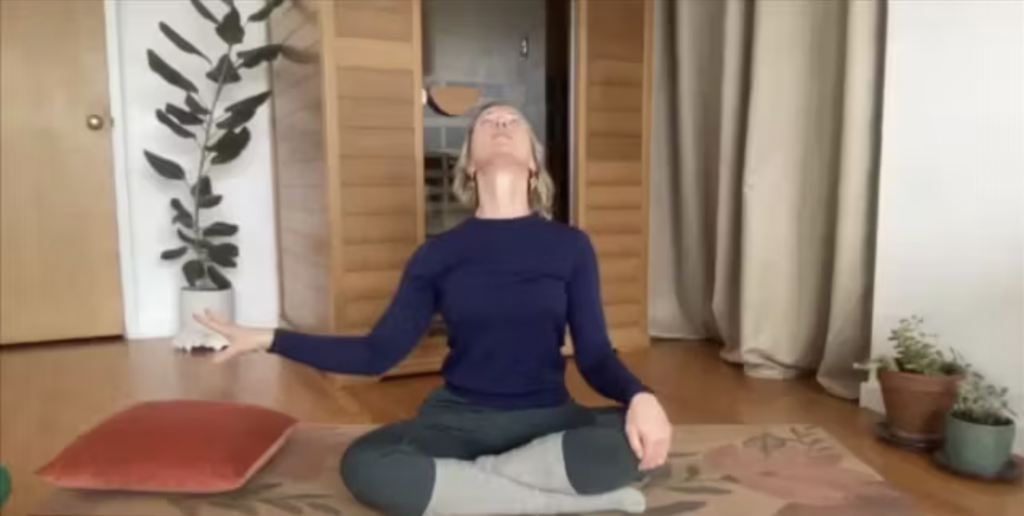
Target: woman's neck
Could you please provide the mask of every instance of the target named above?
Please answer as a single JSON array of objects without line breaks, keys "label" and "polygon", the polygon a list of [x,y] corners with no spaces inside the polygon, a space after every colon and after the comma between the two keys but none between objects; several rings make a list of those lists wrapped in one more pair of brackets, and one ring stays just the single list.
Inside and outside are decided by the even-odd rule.
[{"label": "woman's neck", "polygon": [[518,171],[491,171],[485,174],[478,174],[477,187],[478,205],[475,215],[479,218],[494,219],[503,219],[527,216],[531,214],[528,196],[528,180],[529,174]]}]

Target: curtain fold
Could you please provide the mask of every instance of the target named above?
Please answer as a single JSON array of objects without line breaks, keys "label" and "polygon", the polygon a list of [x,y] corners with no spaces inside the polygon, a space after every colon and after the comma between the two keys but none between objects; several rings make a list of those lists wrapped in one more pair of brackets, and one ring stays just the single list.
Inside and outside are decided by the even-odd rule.
[{"label": "curtain fold", "polygon": [[717,339],[723,343],[722,356],[756,377],[785,378],[816,371],[819,382],[834,395],[856,398],[862,378],[850,365],[868,354],[876,176],[879,140],[884,7],[882,0],[816,1],[812,0],[658,2],[656,9],[654,105],[651,180],[651,257],[650,328],[654,336]]}]

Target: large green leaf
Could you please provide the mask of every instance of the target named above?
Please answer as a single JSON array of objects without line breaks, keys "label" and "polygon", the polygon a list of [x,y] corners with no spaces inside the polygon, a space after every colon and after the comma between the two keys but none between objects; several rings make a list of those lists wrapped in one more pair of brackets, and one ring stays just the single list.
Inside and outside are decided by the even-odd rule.
[{"label": "large green leaf", "polygon": [[148,64],[150,69],[168,83],[189,93],[197,93],[198,90],[194,83],[172,67],[155,52],[150,49],[147,53]]},{"label": "large green leaf", "polygon": [[232,268],[238,266],[235,260],[239,254],[239,248],[234,243],[222,243],[210,246],[207,250],[207,254],[211,261],[222,267]]},{"label": "large green leaf", "polygon": [[250,121],[255,114],[255,109],[241,109],[239,110],[231,111],[228,116],[216,124],[217,128],[232,131],[242,126],[249,121]]},{"label": "large green leaf", "polygon": [[204,120],[200,117],[192,112],[172,103],[167,103],[164,110],[166,114],[170,115],[172,117],[180,124],[186,126],[191,126],[200,125]]},{"label": "large green leaf", "polygon": [[209,110],[197,99],[190,94],[187,94],[185,101],[186,107],[194,114],[200,116],[204,116],[209,114]]},{"label": "large green leaf", "polygon": [[240,61],[239,66],[249,69],[254,68],[265,62],[272,62],[277,59],[283,49],[284,45],[280,44],[269,44],[263,46],[238,52],[237,55]]},{"label": "large green leaf", "polygon": [[221,129],[232,130],[237,129],[252,119],[258,109],[269,98],[271,93],[267,91],[248,97],[228,106],[224,109],[230,114],[225,118],[217,123],[217,127]]},{"label": "large green leaf", "polygon": [[148,162],[155,171],[164,178],[172,180],[181,180],[185,179],[185,173],[181,166],[171,160],[164,158],[145,149],[144,154]]},{"label": "large green leaf", "polygon": [[188,246],[183,246],[175,248],[166,250],[161,253],[161,259],[166,260],[172,260],[177,259],[185,255],[188,250]]},{"label": "large green leaf", "polygon": [[229,84],[241,81],[241,77],[231,60],[229,55],[225,53],[218,61],[216,65],[207,72],[205,77],[216,84]]},{"label": "large green leaf", "polygon": [[200,56],[209,63],[210,59],[205,54],[175,31],[170,26],[163,22],[160,21],[159,28],[164,35],[177,47],[185,53]]},{"label": "large green leaf", "polygon": [[171,206],[175,213],[175,215],[172,220],[172,224],[179,224],[188,229],[194,229],[194,220],[191,213],[178,198],[173,198],[170,203]]},{"label": "large green leaf", "polygon": [[182,270],[186,280],[190,286],[195,287],[205,276],[205,268],[202,262],[197,259],[192,259],[183,264]]},{"label": "large green leaf", "polygon": [[269,99],[271,94],[270,90],[251,96],[236,102],[226,107],[224,111],[231,112],[245,109],[254,110],[258,108]]},{"label": "large green leaf", "polygon": [[200,15],[212,23],[217,24],[218,22],[217,18],[213,15],[209,9],[203,4],[203,0],[190,0],[193,6]]},{"label": "large green leaf", "polygon": [[245,33],[238,10],[232,4],[229,11],[220,22],[217,26],[216,32],[225,43],[229,45],[235,45],[241,43],[244,39]]},{"label": "large green leaf", "polygon": [[180,240],[185,243],[192,246],[198,245],[196,239],[182,231],[180,228],[176,232]]},{"label": "large green leaf", "polygon": [[232,236],[237,234],[239,228],[237,225],[221,222],[216,222],[203,229],[203,238],[214,237],[221,237]]},{"label": "large green leaf", "polygon": [[248,21],[253,22],[262,22],[269,18],[273,11],[278,7],[284,3],[284,0],[266,0],[264,6],[248,17]]},{"label": "large green leaf", "polygon": [[208,175],[204,175],[191,187],[190,192],[193,198],[198,198],[210,195],[212,194],[212,183]]},{"label": "large green leaf", "polygon": [[222,196],[213,194],[212,189],[212,183],[208,175],[204,175],[191,187],[190,192],[196,203],[199,208],[211,208],[221,204]]},{"label": "large green leaf", "polygon": [[197,204],[199,208],[211,208],[215,207],[221,203],[222,199],[222,195],[211,195],[205,196],[197,200]]},{"label": "large green leaf", "polygon": [[163,125],[167,127],[178,136],[187,139],[194,139],[195,135],[182,127],[173,119],[161,110],[157,109],[156,112],[156,117]]},{"label": "large green leaf", "polygon": [[204,175],[196,181],[192,188],[192,192],[193,196],[204,196],[212,194],[212,183],[210,178],[208,175]]},{"label": "large green leaf", "polygon": [[237,158],[250,142],[251,135],[248,129],[243,127],[240,131],[229,131],[223,134],[218,141],[211,146],[211,149],[215,154],[210,163],[215,165],[228,163]]},{"label": "large green leaf", "polygon": [[229,279],[214,265],[207,265],[207,275],[216,288],[220,290],[228,290],[232,285]]}]

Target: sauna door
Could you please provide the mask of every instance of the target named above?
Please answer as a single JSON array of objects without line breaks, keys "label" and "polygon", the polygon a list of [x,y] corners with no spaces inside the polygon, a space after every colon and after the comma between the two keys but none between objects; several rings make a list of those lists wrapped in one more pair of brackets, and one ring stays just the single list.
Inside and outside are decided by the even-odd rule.
[{"label": "sauna door", "polygon": [[646,300],[647,294],[648,180],[653,0],[576,0],[577,48],[575,88],[575,127],[574,222],[590,235],[598,256],[603,300],[609,330],[614,347],[625,349],[642,346],[648,342]]},{"label": "sauna door", "polygon": [[337,145],[329,154],[340,194],[331,208],[340,217],[341,223],[334,236],[339,252],[335,259],[335,327],[342,332],[358,333],[367,332],[380,317],[396,291],[405,263],[424,236],[421,52],[420,1],[369,0],[361,2],[337,2],[332,5],[333,15],[323,20],[334,42],[326,51],[333,63],[328,77],[325,107],[333,118],[327,128],[328,139]]}]

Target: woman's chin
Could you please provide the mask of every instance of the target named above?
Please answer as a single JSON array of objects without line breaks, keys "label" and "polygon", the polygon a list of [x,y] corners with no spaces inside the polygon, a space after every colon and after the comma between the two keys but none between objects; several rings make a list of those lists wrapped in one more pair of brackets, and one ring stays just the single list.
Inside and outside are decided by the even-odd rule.
[{"label": "woman's chin", "polygon": [[528,176],[530,168],[530,162],[510,153],[495,153],[477,167],[481,173],[508,174],[523,174]]}]

